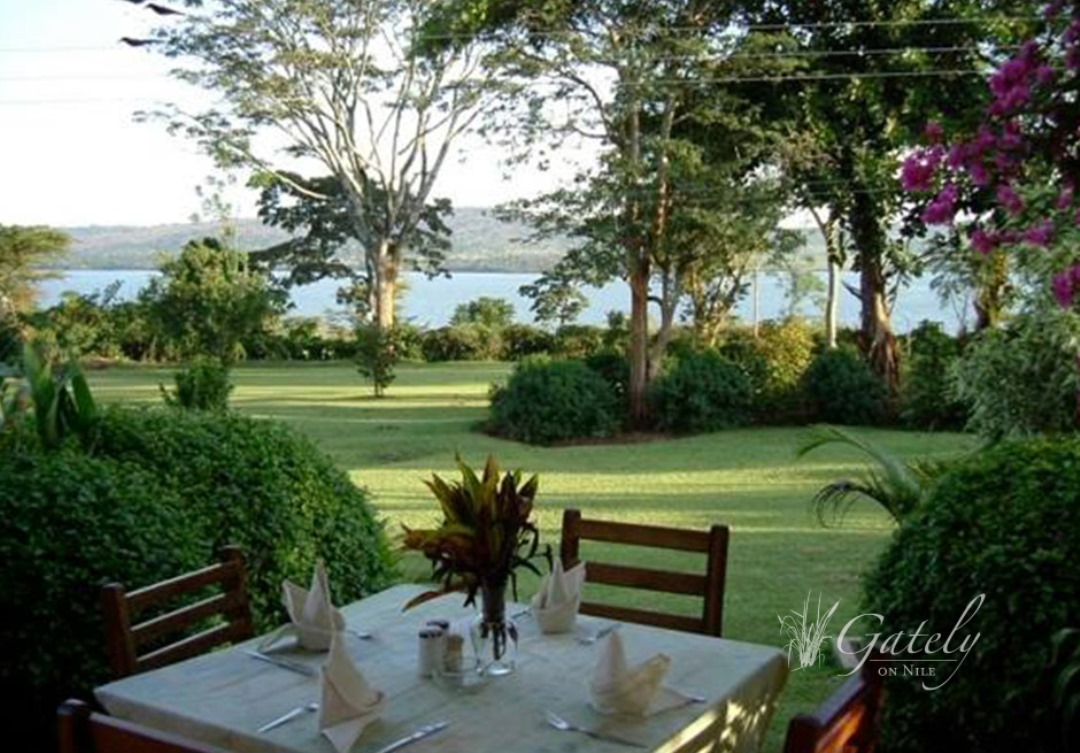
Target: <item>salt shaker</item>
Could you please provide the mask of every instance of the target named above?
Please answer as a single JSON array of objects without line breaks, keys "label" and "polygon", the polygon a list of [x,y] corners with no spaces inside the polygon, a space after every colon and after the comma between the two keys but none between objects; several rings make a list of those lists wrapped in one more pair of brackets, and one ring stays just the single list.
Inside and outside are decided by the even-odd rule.
[{"label": "salt shaker", "polygon": [[420,677],[431,677],[436,668],[442,664],[446,649],[446,636],[441,628],[429,625],[419,630],[419,642],[418,669]]}]

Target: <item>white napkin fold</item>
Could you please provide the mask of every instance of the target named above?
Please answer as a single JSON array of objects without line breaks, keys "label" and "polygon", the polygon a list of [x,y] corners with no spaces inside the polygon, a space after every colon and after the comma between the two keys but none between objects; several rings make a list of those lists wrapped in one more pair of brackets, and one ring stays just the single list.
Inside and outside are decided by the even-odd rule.
[{"label": "white napkin fold", "polygon": [[532,613],[543,633],[559,633],[568,632],[573,629],[581,601],[581,592],[585,577],[585,563],[579,563],[568,571],[564,571],[560,560],[556,557],[551,573],[545,577],[531,603]]},{"label": "white napkin fold", "polygon": [[370,686],[359,669],[352,661],[339,637],[336,633],[332,638],[328,660],[322,671],[322,681],[319,726],[321,733],[329,739],[338,753],[347,753],[360,737],[367,726],[381,714],[385,707],[385,695]]},{"label": "white napkin fold", "polygon": [[286,579],[283,583],[283,601],[292,623],[269,635],[260,645],[260,650],[267,650],[286,634],[296,634],[300,647],[314,651],[325,651],[329,649],[334,634],[345,629],[346,624],[343,615],[332,605],[327,573],[324,565],[321,561],[316,564],[310,589],[305,589]]},{"label": "white napkin fold", "polygon": [[662,652],[632,667],[628,665],[622,640],[618,631],[614,631],[605,640],[600,657],[589,682],[590,703],[595,710],[604,714],[625,714],[637,716],[646,716],[685,703],[688,697],[675,690],[661,685],[671,665],[671,658]]}]

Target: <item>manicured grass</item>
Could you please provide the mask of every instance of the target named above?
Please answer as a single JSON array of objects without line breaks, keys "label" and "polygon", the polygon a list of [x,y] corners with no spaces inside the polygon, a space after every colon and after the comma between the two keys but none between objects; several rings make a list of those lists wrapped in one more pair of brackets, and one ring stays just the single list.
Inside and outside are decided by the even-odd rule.
[{"label": "manicured grass", "polygon": [[[537,448],[485,436],[474,429],[485,418],[489,385],[509,374],[507,364],[459,363],[401,366],[387,397],[376,401],[350,364],[258,364],[236,369],[233,407],[247,414],[286,421],[311,437],[362,485],[370,489],[392,535],[398,535],[402,524],[421,526],[437,523],[433,500],[421,480],[434,472],[452,476],[455,452],[475,466],[494,452],[504,466],[541,474],[539,518],[545,540],[556,546],[562,508],[576,506],[593,516],[625,521],[702,528],[721,520],[732,528],[725,610],[725,638],[783,646],[778,617],[801,607],[808,592],[820,593],[826,607],[839,598],[842,603],[831,624],[837,628],[858,612],[860,574],[881,550],[893,527],[886,515],[869,506],[856,506],[840,527],[823,528],[811,512],[810,498],[823,483],[853,473],[861,464],[861,456],[841,448],[826,447],[801,460],[794,456],[809,430],[794,428],[753,428],[651,443],[553,448]],[[780,749],[787,720],[793,713],[815,707],[839,682],[835,667],[792,672],[766,747]],[[159,402],[158,382],[171,383],[171,369],[116,368],[90,374],[94,393],[104,401]],[[863,429],[859,432],[903,456],[950,457],[975,448],[976,439],[963,435]],[[699,570],[701,563],[677,555],[633,552],[634,563]],[[423,578],[426,563],[411,557],[401,562],[406,578]],[[677,598],[650,598],[650,605],[676,609],[694,608]],[[584,549],[584,559],[595,553],[617,559],[613,548]],[[521,598],[529,597],[536,584],[530,578],[522,581]]]}]

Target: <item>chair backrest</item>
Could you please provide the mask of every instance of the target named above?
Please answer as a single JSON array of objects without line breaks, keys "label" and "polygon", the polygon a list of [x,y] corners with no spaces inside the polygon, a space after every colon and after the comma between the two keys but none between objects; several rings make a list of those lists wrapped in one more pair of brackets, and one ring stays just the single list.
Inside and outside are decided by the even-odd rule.
[{"label": "chair backrest", "polygon": [[880,715],[883,699],[883,685],[873,662],[866,660],[861,671],[848,678],[813,714],[798,714],[789,722],[784,749],[785,753],[872,753],[876,746],[880,723]]},{"label": "chair backrest", "polygon": [[[201,654],[219,645],[246,640],[254,634],[247,589],[247,574],[242,551],[236,545],[222,548],[220,563],[130,592],[117,582],[104,585],[101,592],[109,659],[114,675],[120,677],[143,672]],[[171,601],[200,592],[209,587],[219,587],[221,592],[163,613],[162,609]],[[192,635],[185,634],[194,626],[218,616],[225,620]],[[150,608],[155,609],[155,617],[133,624],[138,615]],[[139,652],[149,644],[151,648],[143,654]],[[182,636],[172,643],[166,641]]]},{"label": "chair backrest", "polygon": [[59,753],[227,753],[222,750],[102,714],[93,712],[86,703],[76,700],[68,700],[61,705],[58,712]]},{"label": "chair backrest", "polygon": [[729,534],[729,527],[716,524],[708,531],[693,530],[583,519],[579,510],[567,508],[564,512],[560,555],[565,568],[572,567],[579,562],[580,541],[584,540],[703,553],[707,556],[706,572],[702,575],[586,560],[586,582],[678,594],[701,596],[704,602],[701,618],[585,601],[581,603],[580,613],[717,636],[722,632],[723,602]]}]

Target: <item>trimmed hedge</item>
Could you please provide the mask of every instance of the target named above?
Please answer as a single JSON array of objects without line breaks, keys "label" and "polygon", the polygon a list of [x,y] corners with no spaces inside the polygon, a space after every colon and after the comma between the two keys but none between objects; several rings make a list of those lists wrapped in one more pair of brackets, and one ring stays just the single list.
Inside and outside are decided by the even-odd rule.
[{"label": "trimmed hedge", "polygon": [[999,445],[964,462],[943,477],[918,512],[906,521],[865,583],[865,611],[884,615],[884,624],[871,628],[883,636],[904,630],[909,633],[925,621],[924,635],[940,631],[946,636],[975,595],[985,593],[985,601],[965,631],[980,635],[970,654],[944,687],[931,691],[922,690],[917,677],[888,678],[883,734],[886,752],[1023,750],[1027,753],[1065,752],[1059,719],[1054,718],[1047,671],[1053,635],[1061,628],[1080,625],[1080,570],[1075,563],[1080,547],[1080,440],[1039,440]]},{"label": "trimmed hedge", "polygon": [[366,495],[309,440],[283,424],[257,420],[238,415],[156,410],[117,410],[109,413],[100,430],[98,453],[136,462],[179,490],[190,518],[206,535],[210,550],[232,542],[244,547],[250,573],[249,581],[257,629],[267,629],[286,617],[280,602],[281,580],[287,577],[307,581],[317,558],[325,559],[337,603],[347,603],[388,584],[392,575],[388,545]]},{"label": "trimmed hedge", "polygon": [[688,355],[678,360],[672,368],[655,382],[650,391],[651,410],[658,429],[683,433],[712,431],[748,423],[751,416],[753,391],[750,378],[736,365],[713,350]]},{"label": "trimmed hedge", "polygon": [[601,375],[579,361],[564,360],[554,361],[539,357],[521,361],[505,387],[493,389],[490,410],[490,429],[499,435],[534,444],[549,444],[570,439],[611,436],[619,426],[620,420],[618,402],[610,386]]},{"label": "trimmed hedge", "polygon": [[841,425],[870,425],[884,420],[887,414],[886,405],[887,395],[885,385],[874,373],[855,349],[847,347],[819,352],[805,374],[803,380],[804,395],[812,420]]},{"label": "trimmed hedge", "polygon": [[91,457],[73,448],[53,452],[0,452],[0,591],[3,595],[4,618],[0,622],[0,691],[4,699],[3,718],[27,734],[23,739],[38,740],[41,751],[48,747],[56,707],[67,695],[84,695],[108,677],[103,625],[100,614],[99,585],[113,579],[138,587],[208,563],[211,554],[200,527],[192,524],[177,486],[133,462]]}]

